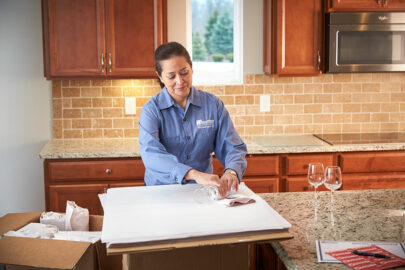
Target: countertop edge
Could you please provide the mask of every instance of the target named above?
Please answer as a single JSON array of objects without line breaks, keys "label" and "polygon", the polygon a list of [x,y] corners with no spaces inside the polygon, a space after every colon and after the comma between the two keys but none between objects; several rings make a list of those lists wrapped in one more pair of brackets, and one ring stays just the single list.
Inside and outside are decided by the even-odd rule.
[{"label": "countertop edge", "polygon": [[[48,141],[39,154],[40,159],[56,159],[89,158],[111,158],[140,157],[140,153],[138,140],[134,139],[128,140],[123,139],[105,140],[87,140],[83,139],[79,140],[63,140],[59,139]],[[378,151],[396,151],[405,150],[405,143],[390,143],[368,144],[332,145],[324,144],[320,146],[273,146],[269,147],[261,146],[246,139],[247,151],[247,155],[274,154],[294,154],[317,153],[342,152],[355,152]]]}]

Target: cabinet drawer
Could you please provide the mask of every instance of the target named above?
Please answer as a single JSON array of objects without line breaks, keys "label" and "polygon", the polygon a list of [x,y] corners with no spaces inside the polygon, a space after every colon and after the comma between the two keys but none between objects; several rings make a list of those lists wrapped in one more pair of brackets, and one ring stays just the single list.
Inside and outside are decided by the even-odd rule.
[{"label": "cabinet drawer", "polygon": [[76,161],[50,161],[48,165],[49,175],[50,181],[88,180],[129,180],[134,179],[143,180],[145,169],[141,159],[135,159],[133,160],[108,160]]},{"label": "cabinet drawer", "polygon": [[[245,172],[244,177],[249,176],[260,176],[279,175],[279,156],[259,155],[247,155],[246,158],[247,164],[247,168]],[[214,157],[213,160],[213,173],[215,174],[222,175],[224,168],[224,166],[220,163],[218,159]]]},{"label": "cabinet drawer", "polygon": [[344,175],[343,178],[342,188],[340,189],[347,190],[352,190],[375,189],[394,189],[405,188],[405,174],[389,175],[385,174],[378,175],[369,175],[371,174],[363,175]]},{"label": "cabinet drawer", "polygon": [[342,172],[348,173],[361,172],[392,172],[405,171],[405,153],[401,152],[390,152],[386,153],[382,152],[374,153],[345,153],[340,155],[340,165],[342,168]]},{"label": "cabinet drawer", "polygon": [[245,183],[253,192],[258,193],[272,193],[277,192],[279,191],[278,178],[244,178],[243,180]]},{"label": "cabinet drawer", "polygon": [[279,157],[277,156],[263,155],[258,155],[254,156],[250,155],[246,157],[247,163],[247,168],[245,174],[245,176],[261,176],[278,175],[279,173]]},{"label": "cabinet drawer", "polygon": [[331,154],[322,154],[318,155],[290,155],[286,157],[286,174],[289,175],[306,175],[308,172],[308,164],[311,163],[321,163],[325,166],[324,167],[333,165],[333,155]]},{"label": "cabinet drawer", "polygon": [[[286,192],[297,192],[310,191],[314,191],[314,187],[309,184],[306,178],[306,177],[295,177],[293,178],[289,178],[285,179]],[[317,188],[318,191],[325,191],[327,190],[324,185],[322,185]]]}]

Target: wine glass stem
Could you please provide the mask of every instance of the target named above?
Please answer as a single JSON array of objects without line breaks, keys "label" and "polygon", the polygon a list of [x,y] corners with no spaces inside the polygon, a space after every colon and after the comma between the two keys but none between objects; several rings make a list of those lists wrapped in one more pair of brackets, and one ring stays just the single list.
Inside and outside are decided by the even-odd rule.
[{"label": "wine glass stem", "polygon": [[317,188],[315,185],[314,200],[314,204],[315,202],[314,209],[314,221],[317,222],[317,211],[318,203],[317,199],[318,200]]},{"label": "wine glass stem", "polygon": [[331,190],[331,211],[330,209],[331,213],[331,224],[333,228],[335,222],[334,221],[334,213],[333,213],[335,208],[334,207],[334,192],[335,191]]}]

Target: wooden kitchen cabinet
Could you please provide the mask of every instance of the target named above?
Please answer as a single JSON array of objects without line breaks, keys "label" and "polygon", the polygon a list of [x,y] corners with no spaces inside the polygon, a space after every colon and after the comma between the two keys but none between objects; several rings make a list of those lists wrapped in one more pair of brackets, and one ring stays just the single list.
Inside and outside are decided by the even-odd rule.
[{"label": "wooden kitchen cabinet", "polygon": [[44,50],[44,72],[47,79],[72,77],[101,78],[146,78],[155,76],[154,65],[154,49],[159,45],[167,41],[166,18],[166,0],[135,0],[131,1],[117,0],[42,0],[43,18]]},{"label": "wooden kitchen cabinet", "polygon": [[378,189],[401,188],[405,188],[405,152],[401,151],[386,151],[382,152],[369,152],[341,153],[338,157],[339,163],[338,163],[342,170],[343,180],[342,189],[346,190],[359,189]]},{"label": "wooden kitchen cabinet", "polygon": [[105,192],[109,188],[133,186],[140,186],[144,185],[144,174],[145,168],[140,158],[111,158],[109,159],[45,159],[44,164],[46,207],[46,211],[65,211],[67,200],[75,201],[79,206],[89,209],[90,214],[103,214],[102,208],[99,200],[98,195]]},{"label": "wooden kitchen cabinet", "polygon": [[405,1],[401,0],[328,0],[328,12],[343,11],[349,11],[347,12],[354,11],[405,11]]},{"label": "wooden kitchen cabinet", "polygon": [[90,184],[88,185],[77,184],[73,185],[49,185],[49,200],[50,208],[47,208],[47,211],[65,212],[66,208],[66,201],[73,201],[81,207],[87,208],[90,214],[103,215],[103,211],[98,195],[104,193],[108,188],[108,184]]},{"label": "wooden kitchen cabinet", "polygon": [[[257,193],[314,191],[307,181],[308,163],[321,162],[324,166],[335,165],[341,166],[343,177],[342,190],[405,188],[405,151],[379,151],[377,152],[311,153],[299,154],[267,154],[247,155],[247,168],[243,180],[250,189]],[[67,199],[75,201],[79,206],[88,208],[91,214],[102,214],[101,204],[99,202],[98,194],[103,193],[107,188],[134,186],[144,186],[144,174],[145,168],[140,157],[137,158],[110,158],[76,159],[45,159],[44,164],[46,207],[47,211],[64,211]],[[224,167],[214,156],[213,161],[213,174],[222,175]],[[323,191],[328,190],[322,185],[317,189]]]},{"label": "wooden kitchen cabinet", "polygon": [[277,1],[264,0],[264,51],[263,53],[264,73],[268,75],[275,74],[281,76],[315,76],[321,73],[323,63],[321,61],[323,57],[322,43],[323,37],[323,0],[304,0],[300,1],[288,0],[275,0]]}]

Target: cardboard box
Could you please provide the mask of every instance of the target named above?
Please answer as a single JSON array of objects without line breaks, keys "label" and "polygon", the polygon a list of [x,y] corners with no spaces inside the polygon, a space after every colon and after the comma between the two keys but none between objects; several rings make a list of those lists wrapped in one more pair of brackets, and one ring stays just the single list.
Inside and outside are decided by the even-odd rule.
[{"label": "cardboard box", "polygon": [[[106,246],[99,241],[94,244],[87,242],[68,241],[62,240],[14,237],[3,237],[0,241],[0,264],[6,264],[6,270],[13,269],[73,269],[77,270],[92,269],[97,270],[118,269],[122,269],[122,256],[106,256]],[[41,212],[32,212],[30,213],[15,213],[7,214],[0,218],[0,236],[11,230],[16,230],[32,222],[39,222]],[[90,215],[89,222],[89,231],[102,231],[103,216]]]}]

